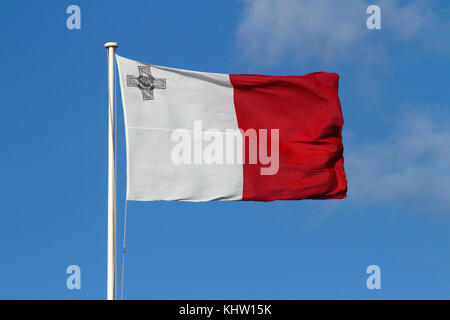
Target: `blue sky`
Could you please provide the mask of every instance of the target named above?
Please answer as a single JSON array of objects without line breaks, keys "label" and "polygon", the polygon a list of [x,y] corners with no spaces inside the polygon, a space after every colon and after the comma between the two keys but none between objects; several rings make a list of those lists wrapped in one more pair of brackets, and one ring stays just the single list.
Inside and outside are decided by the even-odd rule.
[{"label": "blue sky", "polygon": [[[0,269],[0,299],[102,299],[106,297],[107,137],[107,73],[105,41],[118,41],[120,55],[153,64],[212,72],[299,75],[320,70],[340,73],[340,94],[344,117],[344,155],[349,187],[348,198],[343,200],[220,203],[129,202],[125,280],[125,297],[131,299],[300,299],[304,298],[347,299],[450,298],[450,196],[450,95],[448,76],[450,72],[449,1],[372,1],[382,9],[382,30],[366,29],[367,2],[362,0],[332,1],[263,0],[259,1],[45,1],[14,1],[3,4],[0,15],[2,76],[1,175],[1,208],[0,239],[2,246]],[[118,248],[121,244],[125,194],[125,144],[121,105],[119,98],[118,140]],[[373,263],[381,267],[381,290],[367,290],[366,285],[366,268]],[[81,267],[81,290],[67,290],[65,268],[73,264]],[[81,30],[68,30],[66,9],[71,3],[81,7]]]}]

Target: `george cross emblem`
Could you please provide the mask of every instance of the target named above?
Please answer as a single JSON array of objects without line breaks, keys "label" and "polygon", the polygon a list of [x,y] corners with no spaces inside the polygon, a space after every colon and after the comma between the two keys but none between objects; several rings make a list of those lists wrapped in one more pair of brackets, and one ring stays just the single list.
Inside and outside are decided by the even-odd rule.
[{"label": "george cross emblem", "polygon": [[127,86],[131,87],[135,87],[139,88],[142,94],[144,100],[154,100],[153,89],[166,89],[166,79],[157,78],[153,77],[151,73],[150,66],[148,65],[143,66],[138,66],[139,72],[139,76],[127,75]]}]

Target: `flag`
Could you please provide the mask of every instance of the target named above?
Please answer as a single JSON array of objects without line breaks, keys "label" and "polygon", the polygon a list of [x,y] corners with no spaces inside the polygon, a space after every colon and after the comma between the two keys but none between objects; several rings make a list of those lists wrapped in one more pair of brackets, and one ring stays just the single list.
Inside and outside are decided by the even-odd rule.
[{"label": "flag", "polygon": [[347,185],[344,167],[342,137],[343,118],[338,93],[338,74],[321,72],[298,76],[236,75],[199,72],[165,67],[143,63],[117,56],[121,92],[125,123],[127,156],[127,199],[141,201],[164,200],[203,201],[222,200],[249,200],[262,201],[304,199],[334,199],[346,197]]}]

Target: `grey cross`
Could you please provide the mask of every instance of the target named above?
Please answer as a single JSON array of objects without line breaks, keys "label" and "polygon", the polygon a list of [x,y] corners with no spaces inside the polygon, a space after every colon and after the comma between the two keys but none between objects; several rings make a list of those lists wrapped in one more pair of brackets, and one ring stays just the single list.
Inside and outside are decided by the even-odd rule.
[{"label": "grey cross", "polygon": [[153,77],[151,72],[149,64],[144,66],[138,66],[139,72],[139,76],[137,77],[131,75],[127,75],[127,85],[131,87],[136,87],[140,89],[144,100],[153,100],[154,98],[153,93],[153,89],[166,89],[166,79],[157,78]]}]

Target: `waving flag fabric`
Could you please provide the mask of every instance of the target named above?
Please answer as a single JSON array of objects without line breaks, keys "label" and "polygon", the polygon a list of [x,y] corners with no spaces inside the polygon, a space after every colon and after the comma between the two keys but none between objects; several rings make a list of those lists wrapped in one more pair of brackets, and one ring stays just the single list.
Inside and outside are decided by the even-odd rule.
[{"label": "waving flag fabric", "polygon": [[232,75],[183,70],[142,63],[117,56],[126,132],[127,156],[127,199],[144,201],[159,200],[207,201],[216,200],[250,200],[265,201],[295,199],[336,199],[346,197],[347,185],[343,162],[342,128],[343,120],[338,94],[338,74],[321,72],[298,76]]}]

